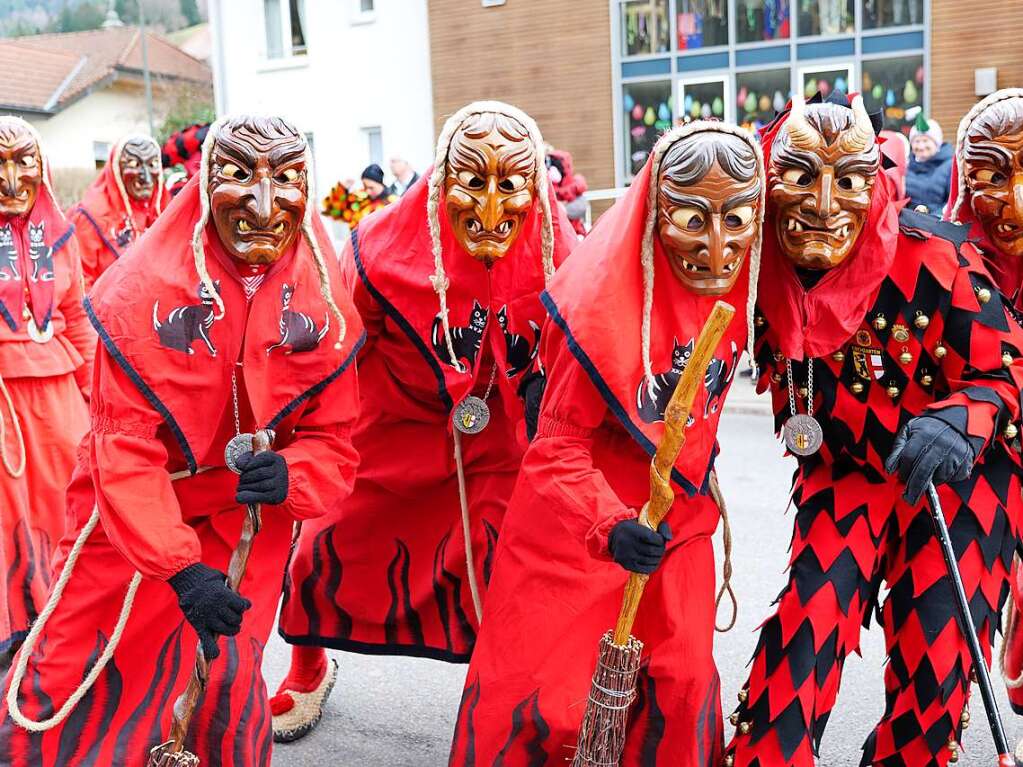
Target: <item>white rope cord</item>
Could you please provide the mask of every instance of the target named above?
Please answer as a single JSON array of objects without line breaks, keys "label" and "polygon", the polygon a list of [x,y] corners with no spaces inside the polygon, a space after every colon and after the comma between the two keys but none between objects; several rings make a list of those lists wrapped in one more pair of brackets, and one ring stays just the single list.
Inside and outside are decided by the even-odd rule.
[{"label": "white rope cord", "polygon": [[0,389],[10,415],[18,448],[19,456],[17,468],[12,467],[7,454],[6,441],[6,428],[4,415],[0,412],[0,457],[5,469],[14,480],[23,476],[27,464],[26,449],[19,418],[8,390],[2,376],[0,376]]},{"label": "white rope cord", "polygon": [[473,604],[478,624],[482,624],[482,604],[479,587],[476,577],[474,558],[471,539],[471,530],[461,442],[461,432],[454,428],[454,452],[458,482],[462,527],[465,544],[465,554],[468,578]]},{"label": "white rope cord", "polygon": [[749,146],[756,159],[761,188],[758,215],[759,233],[750,250],[749,290],[746,309],[747,331],[747,350],[750,360],[753,360],[754,319],[766,203],[767,184],[762,150],[750,132],[742,128],[718,122],[697,120],[674,128],[664,133],[657,141],[651,153],[652,160],[647,198],[647,213],[641,246],[640,256],[643,269],[643,313],[641,329],[641,349],[644,374],[651,397],[656,393],[650,353],[654,282],[654,234],[656,226],[658,180],[661,161],[668,148],[677,142],[698,133],[707,132],[725,133],[741,139]]},{"label": "white rope cord", "polygon": [[131,612],[137,590],[142,577],[137,571],[129,583],[115,628],[104,650],[83,681],[53,716],[41,721],[29,719],[21,711],[18,700],[18,694],[37,640],[60,601],[65,588],[69,582],[78,558],[87,540],[101,518],[97,506],[72,547],[60,576],[55,584],[44,608],[33,625],[19,652],[17,662],[13,670],[6,700],[10,716],[17,725],[31,732],[45,732],[61,724],[94,684],[112,657],[118,645]]},{"label": "white rope cord", "polygon": [[715,619],[715,630],[721,633],[725,633],[731,630],[736,625],[738,613],[738,600],[731,583],[733,573],[732,556],[732,534],[727,509],[715,469],[711,471],[709,483],[711,495],[717,506],[722,519],[722,545],[723,551],[722,582],[715,600],[715,617],[723,597],[727,594],[730,600],[732,608],[730,621],[722,628]]}]

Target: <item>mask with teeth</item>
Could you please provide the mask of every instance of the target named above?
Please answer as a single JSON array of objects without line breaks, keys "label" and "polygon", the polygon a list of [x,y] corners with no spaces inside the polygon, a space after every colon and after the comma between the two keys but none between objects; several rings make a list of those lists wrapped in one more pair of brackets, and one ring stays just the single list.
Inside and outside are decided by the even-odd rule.
[{"label": "mask with teeth", "polygon": [[676,277],[692,292],[701,295],[722,295],[728,293],[737,281],[747,254],[758,235],[760,227],[758,211],[763,181],[759,175],[757,158],[750,146],[739,138],[722,132],[704,132],[680,139],[666,150],[661,162],[657,183],[657,234]]},{"label": "mask with teeth", "polygon": [[525,127],[511,117],[494,113],[473,114],[457,128],[451,139],[448,152],[445,182],[445,203],[447,215],[456,239],[469,255],[489,266],[506,255],[518,237],[535,197],[536,149]]},{"label": "mask with teeth", "polygon": [[1015,97],[996,102],[986,109],[971,123],[967,133],[963,156],[966,182],[969,190],[973,209],[991,243],[1003,254],[1023,258],[1023,98]]},{"label": "mask with teeth", "polygon": [[828,270],[841,264],[849,255],[867,220],[873,186],[879,166],[880,155],[870,119],[859,96],[853,100],[852,109],[833,103],[805,105],[800,93],[793,97],[791,112],[772,148],[769,188],[769,199],[778,239],[782,250],[797,267],[814,270]]},{"label": "mask with teeth", "polygon": [[139,201],[148,200],[154,192],[158,177],[162,170],[161,150],[154,140],[140,137],[127,140],[122,147],[118,161],[119,169],[125,190],[131,198]]},{"label": "mask with teeth", "polygon": [[283,121],[276,118],[244,117],[227,122],[218,133],[211,154],[208,186],[211,217],[220,240],[229,254],[241,261],[251,264],[271,264],[288,252],[300,229],[307,205],[306,144],[304,137]]},{"label": "mask with teeth", "polygon": [[7,216],[18,216],[25,215],[33,209],[42,180],[41,159],[36,140],[30,132],[17,122],[0,122],[0,214]]}]

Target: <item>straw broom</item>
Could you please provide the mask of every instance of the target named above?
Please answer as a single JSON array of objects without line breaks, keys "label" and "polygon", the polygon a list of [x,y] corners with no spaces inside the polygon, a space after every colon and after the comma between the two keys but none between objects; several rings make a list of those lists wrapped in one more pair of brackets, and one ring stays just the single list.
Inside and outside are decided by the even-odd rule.
[{"label": "straw broom", "polygon": [[[185,741],[191,719],[205,692],[209,677],[209,664],[199,642],[193,673],[186,688],[174,703],[170,739],[152,748],[146,767],[198,767],[200,761],[197,755],[185,750]],[[261,509],[259,504],[249,504],[238,544],[232,554],[228,568],[228,587],[237,593],[245,572],[253,541],[261,526]],[[255,433],[253,440],[253,454],[268,451],[275,435],[272,430],[262,430]]]},{"label": "straw broom", "polygon": [[[606,632],[600,640],[598,659],[586,708],[578,736],[576,753],[571,767],[618,767],[624,748],[628,712],[635,698],[636,679],[643,647],[642,642],[630,634],[649,575],[631,572],[625,589],[620,613],[614,630]],[[703,382],[714,353],[735,312],[734,307],[718,300],[701,331],[694,350],[680,378],[665,412],[665,430],[651,464],[650,475],[650,499],[640,512],[639,522],[655,531],[675,500],[670,481],[672,468],[685,442],[685,427],[696,394]]]}]

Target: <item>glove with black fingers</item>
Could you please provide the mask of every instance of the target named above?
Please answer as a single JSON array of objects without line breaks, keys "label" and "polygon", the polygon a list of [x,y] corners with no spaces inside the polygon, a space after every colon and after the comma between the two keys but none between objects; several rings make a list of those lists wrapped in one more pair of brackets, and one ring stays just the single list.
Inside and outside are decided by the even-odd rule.
[{"label": "glove with black fingers", "polygon": [[649,575],[659,567],[665,553],[666,543],[672,539],[671,529],[666,521],[662,521],[655,532],[633,518],[619,522],[613,526],[608,537],[608,547],[613,559],[627,571]]},{"label": "glove with black fingers", "polygon": [[524,377],[518,391],[524,403],[524,416],[527,439],[531,442],[537,433],[539,415],[546,384],[546,376],[542,373],[531,373]]},{"label": "glove with black fingers", "polygon": [[283,503],[288,496],[289,486],[289,477],[287,463],[283,456],[273,451],[267,451],[254,455],[249,451],[237,457],[236,464],[240,471],[235,500],[240,504],[264,504],[275,505]]},{"label": "glove with black fingers", "polygon": [[896,438],[891,453],[884,466],[890,474],[898,473],[898,477],[905,485],[904,499],[911,504],[917,504],[925,492],[928,484],[932,482],[936,485],[964,480],[970,476],[976,455],[974,449],[967,437],[947,422],[937,417],[922,415],[910,420]]},{"label": "glove with black fingers", "polygon": [[240,632],[243,613],[251,607],[251,602],[231,590],[227,585],[227,578],[225,574],[202,563],[196,563],[185,568],[167,580],[177,594],[179,606],[185,617],[197,632],[205,658],[210,661],[219,656],[220,651],[217,645],[217,635],[234,636]]}]

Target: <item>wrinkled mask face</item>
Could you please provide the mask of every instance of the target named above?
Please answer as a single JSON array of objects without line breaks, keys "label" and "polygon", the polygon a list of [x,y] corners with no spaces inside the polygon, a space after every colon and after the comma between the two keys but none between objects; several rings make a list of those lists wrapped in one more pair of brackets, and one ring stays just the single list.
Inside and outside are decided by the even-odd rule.
[{"label": "wrinkled mask face", "polygon": [[772,206],[777,236],[782,250],[797,267],[814,270],[827,270],[840,265],[850,253],[866,222],[880,158],[873,131],[865,111],[858,112],[834,103],[807,106],[805,118],[795,110],[781,130],[772,151],[769,199]]},{"label": "wrinkled mask face", "polygon": [[659,172],[657,196],[657,233],[674,274],[690,291],[699,295],[722,295],[731,291],[737,281],[745,259],[760,232],[759,209],[762,183],[754,150],[737,137],[707,133],[680,140],[666,151]]},{"label": "wrinkled mask face", "polygon": [[1023,100],[1014,99],[993,106],[974,122],[968,135],[964,154],[966,179],[974,211],[991,243],[1004,255],[1023,258]]},{"label": "wrinkled mask face", "polygon": [[18,124],[4,122],[0,124],[0,214],[7,216],[18,216],[25,215],[33,209],[42,181],[42,165],[40,152],[36,140],[29,130]]},{"label": "wrinkled mask face", "polygon": [[222,126],[212,148],[209,182],[211,216],[222,244],[233,257],[250,264],[270,264],[282,257],[292,245],[300,231],[307,203],[306,141],[296,130],[279,118],[240,118]]},{"label": "wrinkled mask face", "polygon": [[506,255],[519,235],[535,198],[536,149],[525,128],[518,121],[500,114],[488,113],[469,116],[451,138],[447,161],[445,185],[447,214],[456,239],[468,254],[489,266]]},{"label": "wrinkled mask face", "polygon": [[121,178],[127,193],[134,200],[142,201],[150,199],[154,192],[162,167],[161,151],[154,141],[143,138],[133,138],[124,143],[118,161]]}]

